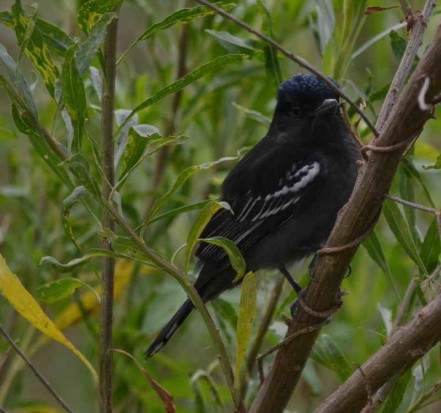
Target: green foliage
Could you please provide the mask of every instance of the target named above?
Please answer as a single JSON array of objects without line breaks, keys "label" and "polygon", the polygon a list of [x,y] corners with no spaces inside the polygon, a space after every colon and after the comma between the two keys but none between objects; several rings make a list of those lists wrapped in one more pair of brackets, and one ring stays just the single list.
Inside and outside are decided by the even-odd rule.
[{"label": "green foliage", "polygon": [[[4,98],[0,103],[0,251],[27,290],[38,299],[60,330],[76,326],[67,333],[93,366],[97,365],[99,324],[97,295],[101,290],[100,268],[103,255],[117,258],[115,289],[114,345],[141,360],[149,342],[185,298],[182,288],[144,253],[136,242],[118,229],[112,232],[100,224],[106,201],[111,203],[149,247],[193,278],[197,271],[193,254],[206,222],[227,203],[218,202],[221,182],[237,160],[265,134],[270,122],[279,82],[302,70],[247,32],[203,6],[182,2],[63,1],[48,3],[42,0],[30,6],[17,0],[0,5],[0,84]],[[399,310],[407,322],[439,288],[440,241],[437,217],[386,200],[380,221],[352,262],[352,274],[342,286],[351,293],[317,342],[302,379],[302,392],[295,393],[292,402],[298,412],[310,412],[360,365],[384,344]],[[235,5],[226,1],[216,3],[338,80],[354,101],[366,100],[370,119],[378,112],[408,41],[400,8],[365,14],[366,7],[377,4],[370,1],[327,0],[282,2],[257,0]],[[173,395],[178,412],[231,412],[231,397],[221,375],[215,352],[199,316],[191,316],[163,351],[139,369],[128,357],[115,356],[115,411],[162,411],[173,404],[153,379]],[[248,355],[277,277],[263,272],[247,275],[243,258],[233,243],[220,237],[202,240],[224,248],[243,285],[217,299],[209,308],[224,340],[235,371],[236,389],[247,383],[251,401],[259,379],[254,370],[248,378]],[[26,324],[12,313],[9,300],[1,300],[0,315],[25,353],[37,362],[75,411],[96,411],[97,396],[90,377],[79,361],[35,336],[35,325]],[[409,201],[437,209],[440,203],[440,119],[430,121],[412,150],[403,159],[390,193]],[[108,28],[120,11],[115,108],[115,164],[117,183],[109,200],[100,198],[103,175],[101,145],[101,96],[103,73],[102,43]],[[415,411],[430,413],[439,409],[439,349],[432,350],[414,372],[409,370],[395,385],[381,411],[401,413]],[[1,344],[0,351],[9,358],[0,376],[0,405],[9,411],[22,410],[35,401],[34,387],[15,354]],[[263,340],[262,350],[279,342],[287,326],[280,319],[295,299],[287,285],[278,303],[271,327]],[[420,286],[405,308],[400,310],[407,289],[414,279]],[[307,285],[306,266],[293,269],[301,285]],[[362,121],[358,131],[366,143],[371,134]],[[56,405],[52,398],[40,395],[45,409]],[[437,22],[429,21],[426,39],[431,39]],[[113,251],[101,248],[102,239],[112,240]],[[68,377],[58,367],[61,363],[75,373]],[[359,117],[349,110],[349,120],[353,125]],[[421,9],[423,2],[411,2],[415,9]],[[49,354],[53,363],[40,363]]]}]

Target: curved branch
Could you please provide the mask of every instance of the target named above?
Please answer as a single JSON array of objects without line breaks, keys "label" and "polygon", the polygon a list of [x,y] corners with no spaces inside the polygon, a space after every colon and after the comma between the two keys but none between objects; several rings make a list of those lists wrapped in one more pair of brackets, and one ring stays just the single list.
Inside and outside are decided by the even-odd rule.
[{"label": "curved branch", "polygon": [[[315,282],[308,286],[303,298],[307,306],[320,312],[324,312],[334,307],[339,295],[340,287],[348,266],[359,245],[351,245],[355,239],[362,239],[362,235],[368,232],[379,215],[384,194],[388,192],[393,178],[406,147],[400,143],[418,135],[431,115],[431,111],[421,111],[418,105],[418,96],[425,79],[429,77],[431,81],[426,94],[426,102],[430,102],[441,89],[441,26],[440,26],[430,48],[423,57],[397,102],[382,130],[381,136],[376,140],[375,145],[383,148],[392,147],[394,150],[371,151],[369,158],[366,162],[360,162],[359,176],[350,200],[340,212],[337,221],[326,245],[327,248],[333,248],[334,253],[320,254],[315,267],[314,278]],[[251,413],[282,412],[292,394],[314,343],[319,333],[319,328],[300,336],[280,349],[269,374],[258,394],[250,411]],[[322,320],[308,314],[300,305],[296,312],[296,316],[288,330],[287,337],[308,327],[319,324]]]}]

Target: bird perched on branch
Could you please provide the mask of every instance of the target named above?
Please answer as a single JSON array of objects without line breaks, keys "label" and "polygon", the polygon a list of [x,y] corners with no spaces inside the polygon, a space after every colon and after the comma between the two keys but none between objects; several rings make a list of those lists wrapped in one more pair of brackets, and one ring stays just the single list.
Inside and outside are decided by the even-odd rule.
[{"label": "bird perched on branch", "polygon": [[[240,250],[246,262],[246,271],[256,271],[262,269],[280,269],[296,290],[300,289],[285,268],[292,263],[314,253],[324,245],[336,220],[338,211],[348,200],[353,188],[357,173],[356,162],[360,157],[359,149],[342,115],[337,94],[325,83],[317,77],[307,74],[298,74],[280,85],[274,114],[268,133],[237,165],[229,174],[223,183],[221,199],[229,203],[232,211],[222,209],[215,214],[202,233],[201,238],[222,237],[232,240]],[[213,300],[223,292],[235,286],[236,271],[232,267],[225,251],[221,247],[202,242],[196,252],[202,267],[194,285],[204,302]],[[162,330],[146,352],[146,357],[151,357],[163,347],[194,308],[192,303],[188,298]]]}]

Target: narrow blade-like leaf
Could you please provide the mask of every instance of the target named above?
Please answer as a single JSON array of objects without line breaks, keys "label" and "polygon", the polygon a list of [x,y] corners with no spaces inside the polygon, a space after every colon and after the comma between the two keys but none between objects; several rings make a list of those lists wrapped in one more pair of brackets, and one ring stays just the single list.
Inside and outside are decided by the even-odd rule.
[{"label": "narrow blade-like leaf", "polygon": [[256,293],[257,289],[256,284],[256,278],[254,273],[250,272],[244,276],[241,288],[241,295],[238,315],[237,330],[236,338],[237,338],[236,350],[235,373],[234,377],[235,381],[234,384],[237,389],[240,382],[240,376],[241,368],[245,359],[246,352],[251,338],[252,329],[252,325],[256,312]]},{"label": "narrow blade-like leaf", "polygon": [[413,239],[411,231],[398,206],[390,200],[386,199],[383,205],[383,212],[391,230],[400,244],[404,249],[408,255],[418,266],[421,273],[427,275],[427,270],[423,262],[420,257],[415,240]]},{"label": "narrow blade-like leaf", "polygon": [[95,380],[98,381],[98,376],[91,364],[87,359],[63,334],[46,314],[34,298],[25,288],[16,275],[11,272],[4,259],[0,254],[0,293],[5,297],[18,313],[36,328],[50,338],[62,344],[71,350],[86,366],[92,374]]},{"label": "narrow blade-like leaf", "polygon": [[74,134],[73,147],[69,148],[69,152],[72,148],[74,154],[75,153],[79,152],[81,148],[83,130],[86,114],[86,97],[83,82],[77,68],[75,57],[76,46],[68,52],[63,67],[61,78],[61,86],[63,94],[63,101],[71,118],[74,128]]},{"label": "narrow blade-like leaf", "polygon": [[246,268],[246,264],[241,252],[234,242],[226,238],[220,237],[214,237],[210,238],[203,238],[199,241],[215,245],[225,250],[230,260],[231,266],[233,267],[237,274],[232,283],[236,283],[241,280],[245,273]]}]

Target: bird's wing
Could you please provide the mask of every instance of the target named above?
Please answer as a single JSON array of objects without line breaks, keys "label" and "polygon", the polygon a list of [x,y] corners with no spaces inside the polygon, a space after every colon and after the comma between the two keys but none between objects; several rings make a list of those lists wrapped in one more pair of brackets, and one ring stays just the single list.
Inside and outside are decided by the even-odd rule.
[{"label": "bird's wing", "polygon": [[[252,173],[245,168],[237,178],[237,190],[223,195],[224,199],[230,203],[233,213],[226,210],[219,211],[208,224],[202,233],[201,238],[222,237],[232,240],[238,247],[243,254],[261,239],[272,232],[287,219],[297,216],[313,201],[315,192],[319,186],[324,167],[318,160],[310,159],[306,161],[293,161],[286,154],[280,153],[280,157],[272,160],[273,164],[267,164],[268,159],[264,160],[261,168],[256,170]],[[214,262],[224,260],[227,255],[223,249],[212,244],[202,243],[195,254],[203,261]],[[279,163],[274,168],[274,162]]]}]

